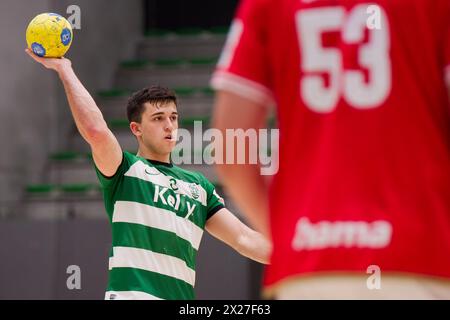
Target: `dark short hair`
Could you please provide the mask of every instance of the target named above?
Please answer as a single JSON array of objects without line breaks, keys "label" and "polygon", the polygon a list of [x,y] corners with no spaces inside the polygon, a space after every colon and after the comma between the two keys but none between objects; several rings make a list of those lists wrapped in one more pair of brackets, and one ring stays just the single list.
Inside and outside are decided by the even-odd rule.
[{"label": "dark short hair", "polygon": [[171,90],[165,87],[154,85],[140,90],[132,94],[128,100],[127,107],[127,116],[129,122],[141,122],[142,118],[142,114],[144,111],[144,104],[148,102],[149,103],[154,104],[158,107],[166,104],[172,102],[177,106],[177,99],[175,93]]}]

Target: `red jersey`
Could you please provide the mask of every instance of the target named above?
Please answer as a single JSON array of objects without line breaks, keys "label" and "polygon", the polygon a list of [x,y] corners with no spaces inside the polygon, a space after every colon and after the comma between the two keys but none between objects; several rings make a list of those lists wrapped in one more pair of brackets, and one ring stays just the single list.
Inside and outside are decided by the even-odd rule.
[{"label": "red jersey", "polygon": [[450,111],[445,79],[450,79],[450,36],[450,0],[379,0],[369,1],[347,0],[244,0],[239,8],[212,82],[214,88],[230,91],[265,104],[275,101],[280,132],[279,169],[270,187],[270,221],[274,248],[271,265],[266,270],[265,285],[269,286],[289,277],[315,272],[365,272],[370,265],[378,265],[380,270],[438,276],[450,278]]}]

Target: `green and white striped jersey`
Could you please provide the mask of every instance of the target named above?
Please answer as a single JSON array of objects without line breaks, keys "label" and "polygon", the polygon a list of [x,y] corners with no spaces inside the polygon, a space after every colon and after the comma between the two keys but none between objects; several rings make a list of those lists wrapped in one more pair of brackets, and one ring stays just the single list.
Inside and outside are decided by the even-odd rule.
[{"label": "green and white striped jersey", "polygon": [[112,228],[112,247],[109,263],[109,281],[105,299],[194,299],[196,257],[207,219],[224,206],[222,198],[217,194],[213,185],[201,173],[191,172],[170,164],[148,160],[124,151],[122,163],[113,177],[106,177],[95,167],[97,176],[102,186],[105,206]]}]

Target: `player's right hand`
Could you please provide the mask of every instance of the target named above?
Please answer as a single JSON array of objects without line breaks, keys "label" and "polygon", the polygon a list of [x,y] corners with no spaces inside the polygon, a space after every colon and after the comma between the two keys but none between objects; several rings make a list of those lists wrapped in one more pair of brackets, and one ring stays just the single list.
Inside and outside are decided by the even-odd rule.
[{"label": "player's right hand", "polygon": [[41,64],[45,67],[56,71],[59,73],[61,71],[65,68],[70,68],[71,66],[71,61],[68,59],[63,57],[59,58],[45,58],[35,55],[29,48],[25,49],[25,50],[28,55],[36,61]]}]

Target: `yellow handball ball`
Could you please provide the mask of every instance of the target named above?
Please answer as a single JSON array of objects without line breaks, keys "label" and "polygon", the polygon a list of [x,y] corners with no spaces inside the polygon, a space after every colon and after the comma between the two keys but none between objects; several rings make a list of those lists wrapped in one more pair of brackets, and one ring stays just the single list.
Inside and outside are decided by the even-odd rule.
[{"label": "yellow handball ball", "polygon": [[55,58],[62,57],[68,50],[72,42],[73,36],[72,26],[65,18],[58,14],[52,13],[43,13],[36,16],[29,24],[26,31],[26,39],[28,47],[35,54],[41,57]]}]

